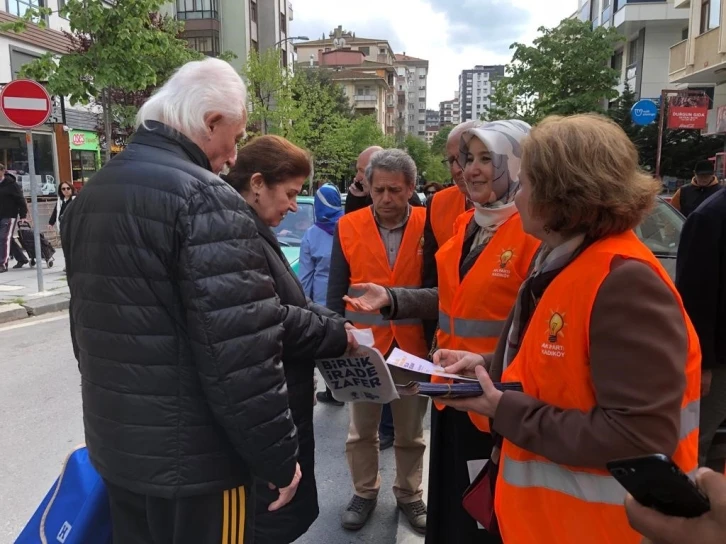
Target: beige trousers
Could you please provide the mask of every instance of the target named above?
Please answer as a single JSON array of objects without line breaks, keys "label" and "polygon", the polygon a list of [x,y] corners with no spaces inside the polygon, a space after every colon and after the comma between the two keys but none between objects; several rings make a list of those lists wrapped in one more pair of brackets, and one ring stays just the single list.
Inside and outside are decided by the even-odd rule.
[{"label": "beige trousers", "polygon": [[[420,500],[423,492],[422,487],[423,458],[426,446],[423,436],[423,422],[428,406],[428,399],[424,397],[405,397],[391,403],[395,435],[394,448],[396,464],[396,476],[393,488],[394,495],[399,502],[408,503]],[[350,417],[349,435],[346,444],[346,453],[356,495],[366,499],[373,499],[377,497],[380,487],[379,458],[379,438],[378,431],[381,418],[382,405],[363,402],[349,403]],[[412,379],[410,373],[394,368],[390,368],[394,383],[408,383]]]}]

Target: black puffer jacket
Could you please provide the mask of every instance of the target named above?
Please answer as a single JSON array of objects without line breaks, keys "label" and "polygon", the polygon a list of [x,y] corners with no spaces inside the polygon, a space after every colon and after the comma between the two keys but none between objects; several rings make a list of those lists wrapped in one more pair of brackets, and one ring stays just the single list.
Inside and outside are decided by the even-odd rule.
[{"label": "black puffer jacket", "polygon": [[19,216],[22,219],[26,218],[28,210],[26,201],[24,197],[22,188],[17,182],[16,177],[8,172],[6,172],[3,178],[0,178],[0,219],[15,219]]},{"label": "black puffer jacket", "polygon": [[266,509],[278,496],[277,491],[270,491],[263,481],[257,485],[257,504],[255,544],[286,544],[294,541],[306,532],[318,516],[319,511],[315,475],[315,446],[313,422],[314,362],[316,358],[338,357],[347,349],[347,337],[344,320],[337,314],[307,299],[302,286],[284,256],[273,232],[250,210],[251,217],[255,220],[260,235],[265,242],[265,253],[281,304],[285,305],[287,314],[284,322],[285,334],[283,338],[283,363],[288,386],[290,406],[297,429],[300,450],[299,461],[302,472],[302,479],[293,501],[278,511],[270,513]]},{"label": "black puffer jacket", "polygon": [[71,332],[81,373],[85,435],[92,462],[104,478],[133,492],[167,498],[210,493],[252,483],[252,476],[285,487],[293,480],[298,451],[297,433],[290,413],[281,355],[285,309],[278,302],[260,237],[241,197],[211,171],[207,158],[194,143],[160,123],[150,123],[150,130],[140,128],[130,145],[95,176],[65,213],[62,237],[71,294]]}]

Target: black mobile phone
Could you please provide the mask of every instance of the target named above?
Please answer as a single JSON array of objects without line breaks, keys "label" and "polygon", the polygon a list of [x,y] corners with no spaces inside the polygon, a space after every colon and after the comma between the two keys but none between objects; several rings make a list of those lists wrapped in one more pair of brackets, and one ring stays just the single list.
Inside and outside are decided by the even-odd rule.
[{"label": "black mobile phone", "polygon": [[694,482],[675,465],[667,456],[659,454],[641,457],[614,461],[607,464],[607,468],[614,478],[642,505],[656,510],[666,515],[679,517],[692,518],[701,516],[710,510],[710,503],[708,499],[697,487]]}]

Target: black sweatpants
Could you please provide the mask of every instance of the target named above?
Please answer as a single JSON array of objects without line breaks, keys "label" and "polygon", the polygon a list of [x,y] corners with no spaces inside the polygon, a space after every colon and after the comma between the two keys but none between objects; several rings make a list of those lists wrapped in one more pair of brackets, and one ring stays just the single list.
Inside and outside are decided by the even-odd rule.
[{"label": "black sweatpants", "polygon": [[252,544],[254,507],[244,487],[237,488],[213,494],[173,499],[166,499],[139,495],[105,481],[108,491],[113,528],[113,544]]}]

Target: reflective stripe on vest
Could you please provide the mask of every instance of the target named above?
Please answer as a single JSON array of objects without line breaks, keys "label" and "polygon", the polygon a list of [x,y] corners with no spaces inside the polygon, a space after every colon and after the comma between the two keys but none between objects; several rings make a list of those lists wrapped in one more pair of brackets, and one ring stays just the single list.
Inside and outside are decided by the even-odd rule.
[{"label": "reflective stripe on vest", "polygon": [[441,331],[447,334],[463,338],[499,337],[506,323],[506,320],[483,320],[456,318],[453,319],[453,331],[451,328],[451,317],[441,310],[439,313],[439,327]]},{"label": "reflective stripe on vest", "polygon": [[693,401],[685,406],[681,411],[680,422],[680,431],[679,438],[680,440],[684,439],[693,432],[699,429],[700,421],[700,399]]},{"label": "reflective stripe on vest", "polygon": [[380,313],[370,313],[358,312],[350,310],[345,310],[345,318],[350,321],[358,324],[370,326],[385,326],[393,324],[400,326],[403,325],[422,325],[422,320],[418,319],[404,319],[392,321],[384,318]]}]

